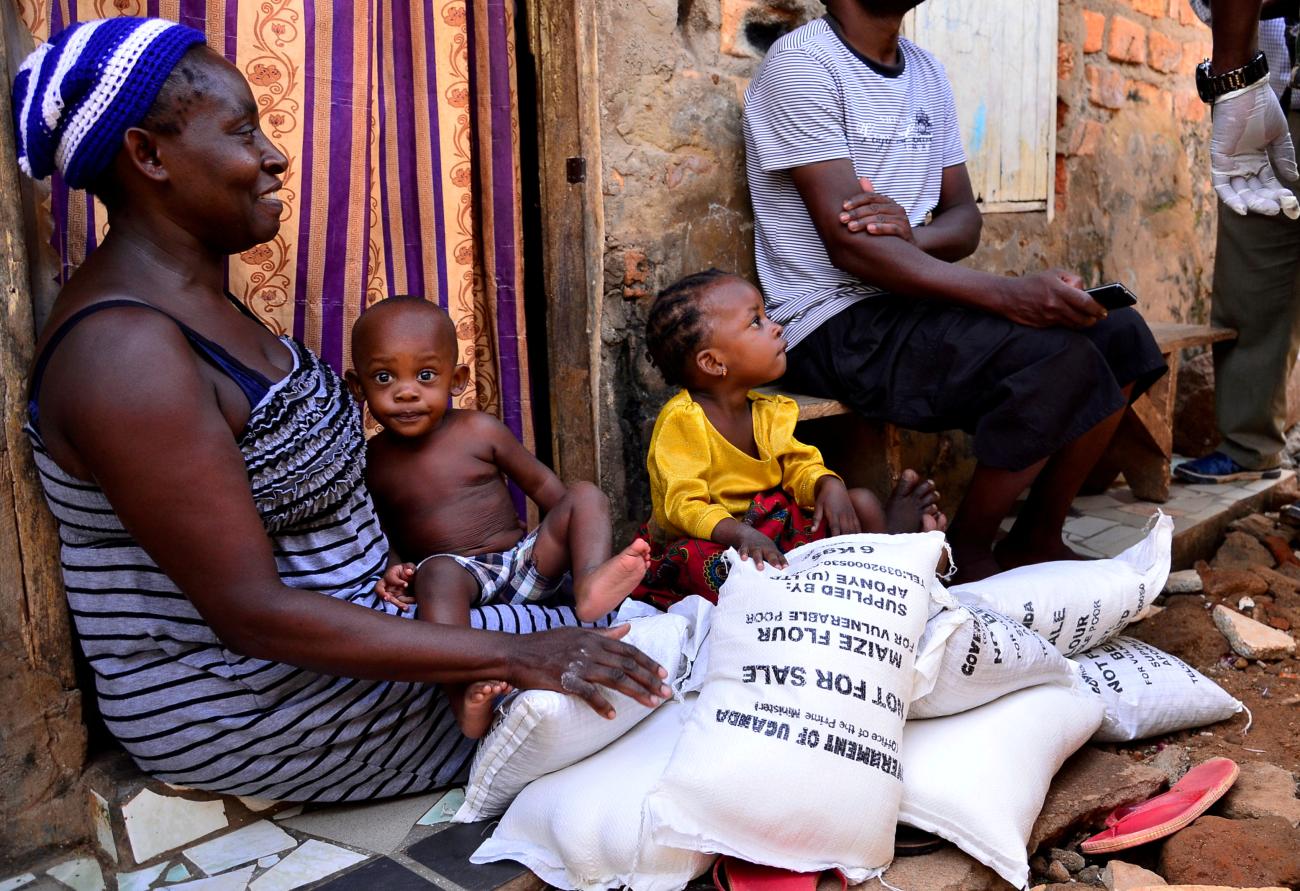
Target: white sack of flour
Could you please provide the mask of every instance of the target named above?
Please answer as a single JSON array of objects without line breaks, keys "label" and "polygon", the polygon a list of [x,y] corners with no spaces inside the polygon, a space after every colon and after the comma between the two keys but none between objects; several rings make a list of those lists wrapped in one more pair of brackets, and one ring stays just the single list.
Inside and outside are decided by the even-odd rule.
[{"label": "white sack of flour", "polygon": [[945,545],[941,532],[900,535],[850,535],[802,546],[789,553],[787,568],[758,570],[729,551],[731,570],[712,615],[700,700],[646,809],[659,844],[738,856],[744,860],[807,873],[840,867],[856,883],[890,862],[897,806],[901,792],[899,746],[917,639],[925,624],[936,563]]},{"label": "white sack of flour", "polygon": [[1069,686],[1049,684],[1022,690],[963,713],[947,717],[907,722],[903,739],[904,790],[898,821],[944,838],[1018,888],[1026,887],[1029,877],[1027,842],[1056,771],[1095,731],[1103,718],[1099,699]]},{"label": "white sack of flour", "polygon": [[1225,720],[1242,711],[1243,705],[1214,682],[1181,660],[1146,643],[1129,637],[1120,637],[1073,658],[1081,687],[1100,698],[1105,711],[1103,722],[1093,739],[1100,741],[1113,742],[1141,739]]},{"label": "white sack of flour", "polygon": [[984,606],[1011,617],[1042,635],[1066,656],[1084,652],[1118,635],[1127,625],[1141,619],[1163,587],[1169,572],[1173,519],[1160,512],[1146,538],[1114,558],[1091,561],[1061,561],[1025,566],[949,589],[951,594],[964,604]]},{"label": "white sack of flour", "polygon": [[914,697],[908,711],[908,719],[942,717],[974,708],[1009,693],[1042,683],[1070,683],[1075,679],[1070,663],[1040,635],[1006,616],[981,606],[960,606],[944,611],[929,621],[921,638],[916,659]]},{"label": "white sack of flour", "polygon": [[663,771],[695,699],[692,694],[683,702],[669,701],[620,739],[588,758],[530,783],[517,797],[487,841],[469,858],[476,864],[511,859],[523,864],[555,888],[594,891],[627,886],[635,891],[677,891],[710,868],[712,855],[660,846],[649,837],[642,814],[647,793]]},{"label": "white sack of flour", "polygon": [[[458,822],[472,822],[501,814],[515,797],[531,781],[579,761],[615,741],[651,713],[651,709],[618,692],[607,689],[602,691],[617,711],[613,720],[596,713],[583,699],[563,693],[543,690],[519,691],[502,702],[501,715],[476,750],[466,790],[466,799],[454,818]],[[650,609],[655,614],[628,619],[631,628],[623,640],[639,649],[670,672],[666,683],[674,687],[687,672],[692,645],[693,621],[684,615],[659,614],[651,608],[635,604],[627,613],[635,616],[638,608]]]}]

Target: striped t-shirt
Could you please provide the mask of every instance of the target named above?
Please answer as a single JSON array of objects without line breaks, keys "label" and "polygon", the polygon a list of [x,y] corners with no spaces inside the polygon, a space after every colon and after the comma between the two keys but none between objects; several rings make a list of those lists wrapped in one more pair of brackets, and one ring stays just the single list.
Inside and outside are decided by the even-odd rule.
[{"label": "striped t-shirt", "polygon": [[889,71],[849,48],[824,17],[792,31],[775,43],[747,90],[744,120],[747,174],[755,215],[756,262],[769,316],[786,327],[786,339],[792,347],[830,317],[879,290],[833,265],[789,172],[791,168],[840,158],[851,159],[857,176],[868,176],[878,192],[888,195],[905,208],[913,226],[920,225],[939,202],[943,168],[965,162],[951,88],[942,65],[934,57],[906,39],[899,39],[900,67]]}]

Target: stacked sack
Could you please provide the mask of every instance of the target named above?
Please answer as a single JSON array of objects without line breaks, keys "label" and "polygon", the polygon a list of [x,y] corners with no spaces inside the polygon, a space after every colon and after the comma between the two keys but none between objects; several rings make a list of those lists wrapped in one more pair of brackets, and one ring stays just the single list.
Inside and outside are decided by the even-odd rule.
[{"label": "stacked sack", "polygon": [[856,882],[878,873],[892,859],[893,837],[902,792],[901,739],[916,646],[928,616],[935,569],[945,544],[941,532],[895,536],[853,534],[790,551],[787,568],[759,570],[730,552],[730,574],[706,623],[697,621],[690,649],[707,637],[689,679],[680,679],[676,688],[700,691],[663,705],[602,751],[536,779],[518,794],[493,835],[472,858],[476,863],[515,858],[557,887],[598,891],[624,885],[639,891],[670,891],[706,870],[717,852],[804,872],[840,867]]},{"label": "stacked sack", "polygon": [[838,867],[855,883],[879,873],[892,859],[894,831],[902,792],[901,740],[916,645],[926,621],[935,568],[945,546],[942,533],[851,535],[803,546],[790,552],[785,570],[760,572],[750,563],[734,559],[711,621],[707,667],[699,698],[663,774],[646,803],[653,840],[678,848],[731,855],[752,862],[809,873]]},{"label": "stacked sack", "polygon": [[1020,888],[1028,881],[1026,842],[1055,772],[1087,739],[1129,739],[1225,718],[1241,705],[1193,669],[1148,645],[1115,636],[1146,613],[1168,574],[1173,521],[1160,515],[1145,540],[1112,560],[1040,564],[946,591],[933,574],[944,544],[940,533],[844,536],[792,550],[787,568],[758,570],[730,552],[731,571],[715,609],[694,597],[665,616],[635,618],[628,639],[670,669],[678,698],[653,711],[621,698],[615,722],[596,718],[578,699],[542,692],[521,693],[480,749],[461,820],[490,816],[510,805],[492,838],[474,855],[474,862],[518,859],[555,887],[598,891],[623,885],[638,891],[674,891],[705,871],[717,853],[800,872],[839,868],[855,883],[881,873],[892,857],[894,825],[901,821],[946,838]]},{"label": "stacked sack", "polygon": [[1142,642],[1117,636],[1129,624],[1144,617],[1168,576],[1173,520],[1159,513],[1145,539],[1111,560],[1051,562],[1024,567],[951,589],[947,594],[959,603],[932,617],[921,640],[909,718],[934,720],[908,720],[902,754],[906,769],[900,821],[945,838],[1019,888],[1028,883],[1027,842],[1053,776],[1067,757],[1089,740],[1116,741],[1140,738],[1221,720],[1240,710],[1241,704],[1184,663]]}]

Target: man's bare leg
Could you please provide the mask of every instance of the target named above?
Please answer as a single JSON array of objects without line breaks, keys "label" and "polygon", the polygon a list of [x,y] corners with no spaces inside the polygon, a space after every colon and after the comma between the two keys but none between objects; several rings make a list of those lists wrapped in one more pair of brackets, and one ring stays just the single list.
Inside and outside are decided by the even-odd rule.
[{"label": "man's bare leg", "polygon": [[1019,471],[1009,471],[978,464],[951,526],[948,536],[958,570],[951,583],[956,584],[978,580],[1002,571],[993,554],[993,544],[1002,520],[1009,514],[1018,497],[1035,479],[1047,463],[1047,458]]},{"label": "man's bare leg", "polygon": [[[1005,570],[1028,564],[1057,560],[1086,559],[1063,542],[1063,526],[1073,500],[1111,441],[1122,419],[1125,409],[1121,408],[1067,445],[1050,458],[1047,465],[1034,483],[1012,529],[997,547],[995,553],[998,564]],[[1132,384],[1122,389],[1127,407]]]},{"label": "man's bare leg", "polygon": [[[418,606],[417,617],[438,624],[468,627],[470,606],[476,601],[479,591],[476,580],[465,568],[449,557],[436,557],[423,563],[411,583]],[[474,739],[482,737],[490,726],[496,697],[510,691],[510,685],[502,681],[488,680],[462,685],[444,684],[443,688],[448,698],[450,706],[464,736]]]}]

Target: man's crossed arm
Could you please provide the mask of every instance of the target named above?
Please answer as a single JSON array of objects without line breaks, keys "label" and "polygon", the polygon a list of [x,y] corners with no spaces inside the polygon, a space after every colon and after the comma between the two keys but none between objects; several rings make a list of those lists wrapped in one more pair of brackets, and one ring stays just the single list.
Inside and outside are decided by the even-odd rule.
[{"label": "man's crossed arm", "polygon": [[[945,169],[940,202],[931,225],[904,232],[897,214],[880,211],[866,216],[889,216],[876,224],[891,227],[891,231],[870,232],[871,219],[863,220],[845,207],[863,187],[847,158],[794,167],[790,172],[833,264],[865,282],[896,294],[945,301],[989,311],[1029,327],[1087,327],[1105,316],[1105,310],[1077,287],[1082,283],[1077,276],[1057,270],[1017,278],[994,275],[951,263],[970,254],[978,244],[980,226],[979,217],[964,164]],[[874,193],[869,204],[880,207],[884,196]]]}]

